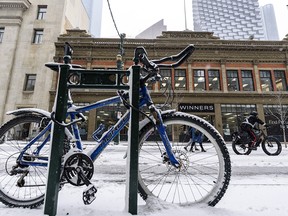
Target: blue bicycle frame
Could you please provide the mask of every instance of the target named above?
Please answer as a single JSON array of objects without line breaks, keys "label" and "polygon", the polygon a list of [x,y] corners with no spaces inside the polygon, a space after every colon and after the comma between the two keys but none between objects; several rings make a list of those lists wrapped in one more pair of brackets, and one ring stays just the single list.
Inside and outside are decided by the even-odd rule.
[{"label": "blue bicycle frame", "polygon": [[[156,114],[157,122],[156,126],[166,150],[166,151],[171,163],[175,166],[179,166],[179,163],[172,151],[172,148],[166,132],[166,127],[164,126],[160,111],[154,106],[150,96],[150,94],[146,86],[144,84],[140,89],[140,96],[139,107],[142,107],[146,105],[150,108],[151,105],[153,108],[153,112]],[[102,134],[101,138],[97,139],[97,144],[87,154],[94,162],[104,149],[108,146],[109,142],[115,138],[129,121],[130,117],[130,111],[131,110],[127,109],[126,113],[122,116],[114,126],[110,127],[107,131]],[[121,96],[116,96],[106,99],[102,100],[86,106],[80,107],[75,106],[70,102],[68,104],[67,117],[70,117],[71,123],[77,119],[77,114],[103,107],[105,107],[111,104],[123,103]],[[47,166],[48,157],[37,157],[45,162],[25,161],[25,151],[28,149],[37,141],[47,132],[51,130],[52,126],[52,121],[50,121],[48,125],[34,138],[30,141],[19,156],[18,160],[22,165],[43,166]],[[76,148],[82,151],[83,149],[80,135],[77,123],[71,125],[73,136],[67,128],[65,129],[65,133],[68,138],[74,138]],[[38,146],[34,152],[33,151],[34,156],[38,156],[41,150],[50,139],[50,135],[48,135],[42,143]]]}]

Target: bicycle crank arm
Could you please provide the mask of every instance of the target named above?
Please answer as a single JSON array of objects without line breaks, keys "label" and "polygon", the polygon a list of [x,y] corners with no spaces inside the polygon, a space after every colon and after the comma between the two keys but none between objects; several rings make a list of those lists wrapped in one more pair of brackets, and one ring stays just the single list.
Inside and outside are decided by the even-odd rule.
[{"label": "bicycle crank arm", "polygon": [[77,166],[76,171],[78,173],[78,177],[84,182],[87,187],[83,192],[83,196],[82,198],[85,205],[88,205],[92,203],[96,198],[95,193],[96,195],[97,190],[96,188],[84,174],[81,168]]}]

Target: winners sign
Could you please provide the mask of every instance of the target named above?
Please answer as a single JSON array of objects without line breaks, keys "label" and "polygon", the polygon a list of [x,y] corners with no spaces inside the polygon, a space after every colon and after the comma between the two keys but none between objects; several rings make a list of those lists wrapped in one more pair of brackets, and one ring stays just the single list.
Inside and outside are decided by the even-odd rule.
[{"label": "winners sign", "polygon": [[178,106],[178,110],[184,112],[214,112],[215,108],[214,110],[214,104],[197,104],[183,103],[179,103]]}]

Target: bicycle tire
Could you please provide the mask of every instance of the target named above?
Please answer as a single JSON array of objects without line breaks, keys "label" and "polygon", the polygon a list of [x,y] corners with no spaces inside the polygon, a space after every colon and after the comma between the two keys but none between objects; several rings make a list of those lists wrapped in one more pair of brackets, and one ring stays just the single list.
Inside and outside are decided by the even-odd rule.
[{"label": "bicycle tire", "polygon": [[[0,201],[4,204],[11,207],[36,208],[44,203],[44,195],[46,188],[47,167],[41,166],[19,166],[16,168],[12,166],[17,166],[16,160],[22,148],[26,146],[28,139],[33,138],[34,133],[40,131],[43,126],[42,117],[31,114],[16,117],[4,124],[0,129],[0,138],[1,142],[0,147]],[[37,160],[30,156],[39,143],[35,142],[26,152],[26,160]],[[49,150],[48,146],[41,152],[41,156],[48,156]],[[26,175],[22,173],[28,173]]]},{"label": "bicycle tire", "polygon": [[263,150],[267,155],[271,156],[275,156],[279,155],[282,151],[282,146],[280,142],[277,138],[271,136],[267,136],[263,141],[261,145]]},{"label": "bicycle tire", "polygon": [[244,144],[242,147],[241,144],[237,143],[234,141],[232,141],[232,150],[236,153],[234,154],[241,155],[249,155],[252,151],[248,146],[247,144]]},{"label": "bicycle tire", "polygon": [[[140,133],[139,144],[139,162],[138,189],[141,196],[145,201],[149,197],[153,197],[169,203],[184,205],[188,205],[198,203],[204,203],[210,206],[214,206],[218,203],[225,193],[229,184],[231,173],[231,164],[228,150],[222,137],[216,129],[206,121],[196,116],[178,112],[162,116],[164,124],[167,126],[168,136],[175,154],[181,164],[181,168],[178,169],[169,164],[169,161],[165,160],[165,147],[160,143],[156,129],[155,131],[151,122],[143,128]],[[189,141],[188,134],[183,133],[180,137],[180,132],[189,127],[193,127],[200,131],[204,136],[203,146],[207,152],[188,152],[184,150],[185,144]]]}]

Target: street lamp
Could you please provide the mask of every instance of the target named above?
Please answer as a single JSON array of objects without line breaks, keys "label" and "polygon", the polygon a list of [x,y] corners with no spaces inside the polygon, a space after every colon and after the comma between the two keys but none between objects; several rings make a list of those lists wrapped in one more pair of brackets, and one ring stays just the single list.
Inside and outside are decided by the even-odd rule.
[{"label": "street lamp", "polygon": [[[123,64],[122,57],[124,54],[124,50],[123,46],[125,35],[126,34],[122,34],[121,33],[120,38],[119,52],[116,56],[116,62],[117,70],[123,70]],[[116,117],[118,121],[121,118],[120,103],[117,104],[116,113]],[[115,137],[114,142],[115,143],[113,144],[118,145],[120,141],[120,133]]]}]

